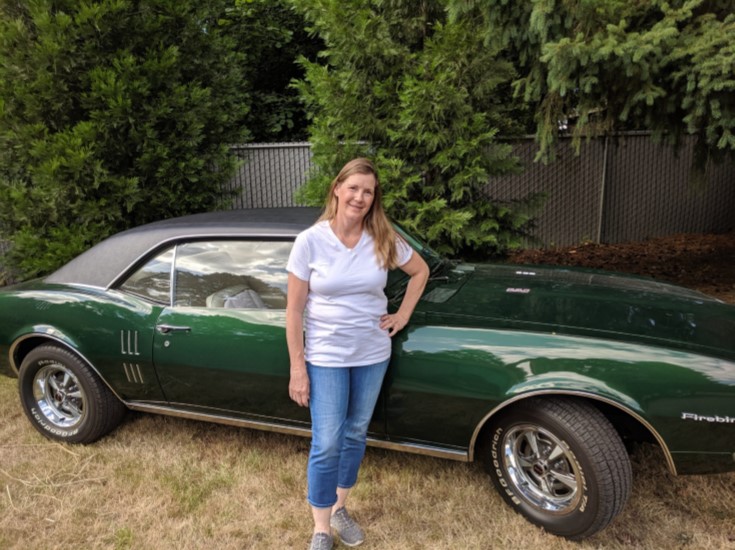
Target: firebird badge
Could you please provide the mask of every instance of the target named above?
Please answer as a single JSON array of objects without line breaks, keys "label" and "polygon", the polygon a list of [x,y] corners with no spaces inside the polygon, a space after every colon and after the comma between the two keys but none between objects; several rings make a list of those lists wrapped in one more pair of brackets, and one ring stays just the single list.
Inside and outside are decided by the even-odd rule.
[{"label": "firebird badge", "polygon": [[731,424],[735,424],[735,417],[725,416],[721,416],[701,415],[693,413],[685,412],[681,412],[681,420],[690,420],[700,422],[716,423]]}]

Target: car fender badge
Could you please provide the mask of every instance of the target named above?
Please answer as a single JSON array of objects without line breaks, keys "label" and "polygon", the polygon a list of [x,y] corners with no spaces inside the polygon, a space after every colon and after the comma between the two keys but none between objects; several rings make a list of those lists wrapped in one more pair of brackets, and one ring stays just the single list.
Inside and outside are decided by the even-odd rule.
[{"label": "car fender badge", "polygon": [[699,422],[703,422],[723,424],[735,424],[735,417],[728,416],[710,415],[702,415],[694,413],[686,412],[681,412],[681,420],[686,420]]}]

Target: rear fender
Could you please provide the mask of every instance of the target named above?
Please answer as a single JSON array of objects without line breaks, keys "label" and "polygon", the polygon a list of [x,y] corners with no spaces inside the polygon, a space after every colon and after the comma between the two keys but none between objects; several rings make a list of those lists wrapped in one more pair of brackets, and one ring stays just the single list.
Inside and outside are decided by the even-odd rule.
[{"label": "rear fender", "polygon": [[124,401],[115,390],[89,360],[79,351],[78,346],[72,338],[50,325],[36,325],[20,330],[14,338],[9,350],[10,367],[17,377],[22,363],[29,352],[41,345],[48,344],[54,344],[66,349],[78,356],[99,378],[120,401]]}]

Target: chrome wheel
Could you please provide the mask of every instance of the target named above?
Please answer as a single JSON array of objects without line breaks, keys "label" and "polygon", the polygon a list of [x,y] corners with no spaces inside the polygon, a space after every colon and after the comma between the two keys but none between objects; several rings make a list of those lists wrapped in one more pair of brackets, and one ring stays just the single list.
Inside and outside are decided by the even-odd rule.
[{"label": "chrome wheel", "polygon": [[19,373],[19,394],[24,412],[36,430],[49,439],[71,443],[91,443],[108,433],[122,421],[126,407],[110,390],[91,366],[72,351],[54,344],[42,344],[30,351],[23,360]]},{"label": "chrome wheel", "polygon": [[74,427],[84,420],[86,413],[86,396],[76,376],[63,364],[55,362],[39,369],[33,379],[33,397],[40,411],[50,423],[57,427],[66,429]]},{"label": "chrome wheel", "polygon": [[518,512],[548,532],[574,540],[581,540],[601,530],[621,511],[630,493],[632,473],[624,445],[613,425],[595,406],[588,402],[565,397],[553,398],[528,398],[510,407],[495,418],[487,433],[491,436],[481,451],[487,470],[502,498]]},{"label": "chrome wheel", "polygon": [[582,495],[578,487],[583,481],[581,467],[569,447],[549,431],[533,424],[521,424],[513,427],[504,435],[502,449],[502,459],[510,481],[515,487],[517,493],[535,507],[550,513],[562,514],[576,510]]}]

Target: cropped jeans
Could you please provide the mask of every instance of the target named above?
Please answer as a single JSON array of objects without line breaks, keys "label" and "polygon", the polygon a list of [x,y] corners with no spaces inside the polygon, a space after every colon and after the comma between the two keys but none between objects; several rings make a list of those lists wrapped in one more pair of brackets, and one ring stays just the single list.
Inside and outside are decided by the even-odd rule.
[{"label": "cropped jeans", "polygon": [[307,371],[310,382],[310,396],[309,403],[312,425],[312,441],[307,469],[308,501],[313,507],[324,508],[333,506],[337,500],[336,488],[350,489],[356,482],[359,468],[365,452],[367,431],[380,391],[389,360],[372,365],[355,367],[319,367],[307,362]]}]

